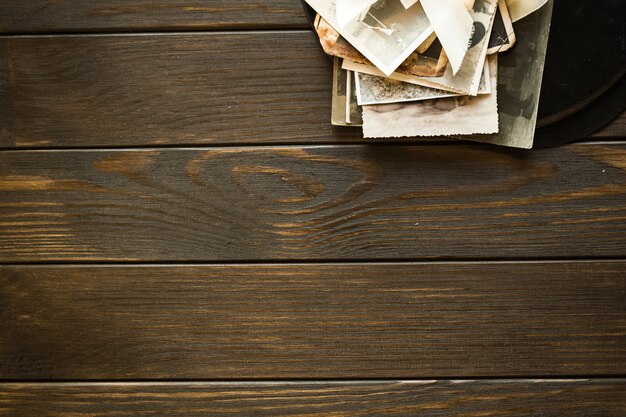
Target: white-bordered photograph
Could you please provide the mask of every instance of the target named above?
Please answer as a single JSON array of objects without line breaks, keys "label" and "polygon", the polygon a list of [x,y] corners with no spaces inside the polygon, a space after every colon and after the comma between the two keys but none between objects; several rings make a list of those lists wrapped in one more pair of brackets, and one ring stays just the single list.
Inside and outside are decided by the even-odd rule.
[{"label": "white-bordered photograph", "polygon": [[498,54],[489,56],[490,78],[492,93],[475,97],[467,96],[462,96],[416,102],[363,106],[363,128],[365,138],[389,137],[435,136],[456,135],[485,134],[498,132],[497,75],[497,62]]},{"label": "white-bordered photograph", "polygon": [[[371,65],[356,63],[345,59],[342,64],[343,69],[390,79],[407,83],[455,93],[457,95],[468,95],[461,91],[446,87],[442,87],[441,84],[435,83],[427,80],[423,77],[418,77],[402,73],[394,72],[390,77],[385,77],[384,74]],[[491,91],[489,83],[485,82],[489,79],[489,67],[483,62],[481,76],[477,86],[476,95],[485,94],[489,93]]]},{"label": "white-bordered photograph", "polygon": [[354,73],[351,71],[347,71],[346,94],[346,121],[348,125],[355,126],[362,126],[362,107],[357,103],[356,85]]},{"label": "white-bordered photograph", "polygon": [[513,47],[516,41],[516,38],[511,18],[505,1],[498,1],[498,10],[494,18],[487,54],[490,54],[504,52]]},{"label": "white-bordered photograph", "polygon": [[355,73],[356,77],[356,85],[357,101],[359,105],[385,104],[392,103],[416,101],[455,96],[458,94],[442,90],[407,83],[369,74]]},{"label": "white-bordered photograph", "polygon": [[331,124],[338,126],[347,126],[346,115],[346,108],[347,71],[342,69],[341,68],[340,59],[336,57],[334,58],[333,71],[332,100],[331,105]]},{"label": "white-bordered photograph", "polygon": [[406,9],[400,0],[380,0],[365,10],[354,20],[342,27],[339,27],[336,14],[336,0],[306,0],[314,9],[351,44],[385,74],[390,74],[434,32],[420,4],[416,3]]},{"label": "white-bordered photograph", "polygon": [[476,3],[474,8],[470,13],[474,20],[475,29],[471,45],[465,57],[460,71],[455,76],[449,64],[442,77],[414,77],[396,72],[387,75],[373,66],[344,60],[343,69],[367,73],[373,75],[386,76],[400,81],[409,82],[427,87],[436,88],[473,96],[478,94],[480,80],[484,67],[485,57],[487,53],[489,35],[497,6],[496,0],[482,0],[479,8]]}]

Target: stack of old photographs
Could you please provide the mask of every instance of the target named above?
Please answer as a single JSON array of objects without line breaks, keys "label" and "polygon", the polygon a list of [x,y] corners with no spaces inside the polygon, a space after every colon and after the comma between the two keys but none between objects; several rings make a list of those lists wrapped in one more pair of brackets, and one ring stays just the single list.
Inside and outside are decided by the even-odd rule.
[{"label": "stack of old photographs", "polygon": [[317,13],[314,26],[324,51],[334,59],[332,114],[332,124],[342,126],[362,126],[365,138],[424,137],[440,136],[460,138],[521,148],[532,148],[552,7],[552,2],[547,0],[305,0]]}]

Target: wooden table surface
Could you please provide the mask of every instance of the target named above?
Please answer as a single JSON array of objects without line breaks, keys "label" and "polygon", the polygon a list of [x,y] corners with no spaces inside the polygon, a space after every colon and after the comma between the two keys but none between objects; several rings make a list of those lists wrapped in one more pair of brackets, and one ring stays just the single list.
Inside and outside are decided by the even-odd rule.
[{"label": "wooden table surface", "polygon": [[625,416],[626,408],[626,115],[584,142],[550,150],[521,151],[461,142],[363,140],[358,130],[330,126],[330,67],[296,0],[2,0],[0,8],[0,416],[361,416]]}]

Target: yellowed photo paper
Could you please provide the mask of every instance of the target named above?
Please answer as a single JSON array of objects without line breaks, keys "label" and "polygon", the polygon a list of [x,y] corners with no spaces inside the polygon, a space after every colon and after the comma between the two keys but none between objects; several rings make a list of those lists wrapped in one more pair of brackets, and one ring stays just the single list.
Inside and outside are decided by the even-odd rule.
[{"label": "yellowed photo paper", "polygon": [[400,0],[379,0],[368,8],[356,19],[341,28],[336,16],[336,0],[306,0],[308,4],[334,28],[354,47],[385,74],[390,74],[434,32],[419,2],[406,9]]},{"label": "yellowed photo paper", "polygon": [[462,96],[408,103],[363,106],[363,134],[367,138],[430,136],[465,135],[480,133],[496,133],[498,129],[497,78],[497,55],[493,55],[488,58],[491,77],[492,93],[475,97],[467,96]]}]

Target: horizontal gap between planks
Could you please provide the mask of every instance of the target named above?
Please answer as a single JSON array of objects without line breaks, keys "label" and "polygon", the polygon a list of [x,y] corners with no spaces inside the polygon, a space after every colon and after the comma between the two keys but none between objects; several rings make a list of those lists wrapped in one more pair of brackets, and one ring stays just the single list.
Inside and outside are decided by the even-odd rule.
[{"label": "horizontal gap between planks", "polygon": [[0,379],[0,386],[12,384],[44,384],[64,386],[75,385],[90,386],[119,385],[117,386],[140,385],[150,386],[167,384],[178,385],[252,385],[258,386],[288,384],[306,385],[315,384],[367,384],[386,383],[425,384],[441,382],[464,382],[481,381],[503,383],[562,382],[571,382],[593,380],[619,381],[626,378],[626,374],[618,375],[594,375],[548,376],[544,375],[517,377],[509,377],[505,376],[499,377],[481,376],[456,378],[452,377],[441,378],[427,377],[411,379],[403,378],[394,379],[390,378],[340,379],[325,378],[319,379],[217,379],[111,379],[81,380],[69,379],[65,380],[45,379]]},{"label": "horizontal gap between planks", "polygon": [[226,261],[222,260],[214,261],[182,261],[160,260],[122,261],[118,260],[106,261],[53,261],[31,262],[0,262],[0,266],[7,266],[12,267],[23,266],[42,267],[40,268],[61,266],[78,268],[85,267],[174,267],[229,266],[298,265],[357,265],[361,264],[374,265],[404,265],[408,266],[431,265],[485,265],[498,264],[502,265],[519,264],[544,264],[626,262],[626,257],[592,257],[588,258],[530,258],[508,259],[494,258],[460,259],[455,258],[431,260],[383,259],[347,260],[343,259],[331,260],[324,259],[314,260],[294,260],[290,259],[284,260],[278,259],[274,260]]},{"label": "horizontal gap between planks", "polygon": [[0,39],[7,38],[39,38],[62,37],[117,37],[162,36],[193,35],[214,35],[227,34],[231,35],[236,34],[244,35],[259,34],[311,32],[312,28],[307,25],[300,26],[288,26],[283,28],[269,27],[231,28],[219,28],[211,29],[203,28],[198,30],[180,29],[169,29],[142,30],[137,32],[127,31],[80,32],[32,32],[0,33]]},{"label": "horizontal gap between planks", "polygon": [[[470,141],[459,140],[419,141],[406,139],[406,141],[351,141],[307,142],[289,142],[233,143],[187,144],[145,145],[123,146],[54,147],[0,147],[0,152],[12,153],[27,152],[64,152],[119,151],[153,151],[164,150],[195,151],[210,150],[222,148],[269,148],[273,147],[284,148],[327,148],[339,146],[349,147],[368,146],[378,146],[382,147],[393,146],[397,147],[418,146],[468,145],[481,146],[513,151],[541,151],[541,149],[520,149]],[[603,137],[596,141],[591,138],[561,146],[566,147],[570,145],[595,145],[626,146],[626,137],[617,137],[613,141]]]},{"label": "horizontal gap between planks", "polygon": [[[318,142],[286,142],[235,143],[231,142],[227,143],[196,144],[192,143],[162,144],[164,145],[106,146],[82,146],[64,147],[60,146],[44,147],[0,147],[0,152],[41,151],[112,151],[116,150],[133,151],[147,151],[175,149],[176,150],[197,150],[221,148],[286,147],[318,147],[380,145],[383,146],[407,146],[440,145],[444,144],[451,145],[466,144],[466,141],[456,141],[452,140],[423,142],[422,143],[407,141],[380,142],[356,141],[338,141]],[[602,142],[606,142],[606,138],[602,138]]]}]

